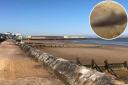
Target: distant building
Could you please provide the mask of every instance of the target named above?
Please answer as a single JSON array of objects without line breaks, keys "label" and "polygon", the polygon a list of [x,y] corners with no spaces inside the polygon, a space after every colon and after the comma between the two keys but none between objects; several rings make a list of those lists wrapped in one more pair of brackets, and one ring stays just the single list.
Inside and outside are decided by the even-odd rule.
[{"label": "distant building", "polygon": [[26,36],[25,39],[38,40],[44,40],[42,39],[47,40],[47,39],[50,40],[58,40],[71,39],[85,39],[85,37],[83,36]]},{"label": "distant building", "polygon": [[64,39],[64,37],[62,36],[29,36],[28,40],[29,39]]},{"label": "distant building", "polygon": [[73,39],[78,38],[76,39],[80,38],[84,38],[86,37],[82,36],[77,35],[79,36],[75,35],[71,35],[67,36],[64,36],[64,38],[75,38]]}]

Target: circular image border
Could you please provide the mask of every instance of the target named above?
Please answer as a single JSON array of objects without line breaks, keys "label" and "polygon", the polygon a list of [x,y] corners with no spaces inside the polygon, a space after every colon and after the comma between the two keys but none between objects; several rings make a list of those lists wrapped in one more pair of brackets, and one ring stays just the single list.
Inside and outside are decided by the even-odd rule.
[{"label": "circular image border", "polygon": [[[89,23],[92,33],[94,33],[97,37],[102,39],[105,40],[113,40],[118,38],[122,36],[122,35],[126,30],[128,26],[128,14],[125,8],[121,3],[114,1],[106,1],[108,0],[99,2],[95,5],[93,7],[90,13],[89,18]],[[126,14],[127,20],[126,25],[122,33],[121,33],[117,36],[109,39],[99,36],[93,29],[92,24],[91,26],[91,22],[90,18],[91,20],[91,15],[96,6],[102,4],[102,3],[106,3],[107,2],[111,2],[117,4],[122,7],[122,8]]]}]

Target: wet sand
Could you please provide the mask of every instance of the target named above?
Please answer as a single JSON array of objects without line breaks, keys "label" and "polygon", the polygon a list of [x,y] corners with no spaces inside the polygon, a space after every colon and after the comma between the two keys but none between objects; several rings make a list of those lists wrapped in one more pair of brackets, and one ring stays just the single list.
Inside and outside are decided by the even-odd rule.
[{"label": "wet sand", "polygon": [[93,59],[95,60],[97,64],[103,64],[104,60],[106,60],[107,58],[108,62],[113,63],[121,63],[125,61],[128,61],[128,51],[127,53],[128,48],[127,48],[120,46],[107,46],[103,45],[87,44],[75,44],[75,45],[67,47],[58,47],[54,48],[48,47],[43,47],[41,50],[54,55],[58,57],[65,58],[65,59],[74,60],[78,57],[82,63],[83,64],[90,64],[91,60]]},{"label": "wet sand", "polygon": [[[104,65],[104,60],[108,59],[108,63],[123,63],[124,61],[128,61],[128,51],[127,53],[128,48],[120,46],[108,46],[104,45],[88,44],[71,44],[65,47],[57,47],[53,48],[49,47],[43,47],[41,50],[51,54],[57,57],[64,58],[64,59],[73,60],[75,62],[76,62],[76,58],[79,58],[80,62],[84,65],[87,64],[91,64],[91,60],[94,59],[97,64],[100,65]],[[127,84],[128,82],[128,70],[124,69],[117,69],[119,70],[114,70],[114,72],[120,77],[118,78],[117,79],[125,81]]]}]

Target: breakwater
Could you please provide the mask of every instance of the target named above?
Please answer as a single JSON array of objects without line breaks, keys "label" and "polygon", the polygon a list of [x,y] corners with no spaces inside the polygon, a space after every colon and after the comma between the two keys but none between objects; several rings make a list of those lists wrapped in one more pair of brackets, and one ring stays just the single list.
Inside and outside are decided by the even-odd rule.
[{"label": "breakwater", "polygon": [[45,67],[48,71],[52,73],[59,79],[63,82],[66,84],[64,85],[119,85],[114,83],[116,83],[114,77],[108,74],[99,72],[95,70],[82,66],[75,64],[77,63],[73,63],[70,61],[65,59],[59,58],[50,54],[47,53],[31,47],[32,46],[30,46],[26,44],[18,44],[25,53],[32,58],[36,59],[40,62],[42,62]]}]

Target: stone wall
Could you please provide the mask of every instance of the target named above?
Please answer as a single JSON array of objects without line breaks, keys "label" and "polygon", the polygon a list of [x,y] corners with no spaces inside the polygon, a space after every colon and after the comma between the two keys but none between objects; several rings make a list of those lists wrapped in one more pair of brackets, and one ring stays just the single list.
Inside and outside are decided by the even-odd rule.
[{"label": "stone wall", "polygon": [[109,75],[109,74],[102,73],[95,70],[90,69],[83,66],[80,66],[75,63],[73,63],[70,61],[65,59],[59,58],[44,52],[33,48],[32,47],[25,44],[19,44],[19,45],[21,48],[29,57],[34,58],[43,63],[44,67],[50,72],[51,72],[59,79],[63,82],[66,84],[64,85],[117,85],[119,84],[114,84],[115,82],[114,77]]}]

